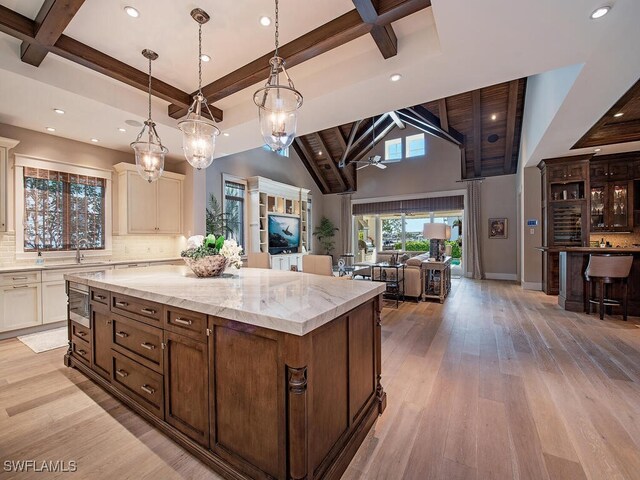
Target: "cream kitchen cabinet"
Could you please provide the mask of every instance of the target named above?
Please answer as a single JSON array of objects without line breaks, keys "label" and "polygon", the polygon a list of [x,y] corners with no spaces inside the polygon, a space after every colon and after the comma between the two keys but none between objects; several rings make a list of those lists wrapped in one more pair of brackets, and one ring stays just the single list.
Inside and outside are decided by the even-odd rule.
[{"label": "cream kitchen cabinet", "polygon": [[9,172],[8,163],[8,151],[19,143],[19,141],[2,137],[0,137],[0,232],[4,232],[8,230],[8,216],[7,205],[8,201],[7,196],[7,177]]},{"label": "cream kitchen cabinet", "polygon": [[40,272],[31,272],[23,274],[21,273],[2,275],[0,279],[0,332],[8,331],[36,326],[42,324],[41,293]]},{"label": "cream kitchen cabinet", "polygon": [[177,235],[182,233],[183,186],[184,175],[169,172],[165,172],[157,182],[149,183],[140,177],[136,170],[135,165],[121,163],[114,166],[118,174],[117,199],[118,223],[117,221],[118,234],[154,234]]},{"label": "cream kitchen cabinet", "polygon": [[65,280],[60,281],[46,282],[42,282],[42,323],[45,324],[53,323],[63,321],[67,319],[67,297],[65,287]]}]

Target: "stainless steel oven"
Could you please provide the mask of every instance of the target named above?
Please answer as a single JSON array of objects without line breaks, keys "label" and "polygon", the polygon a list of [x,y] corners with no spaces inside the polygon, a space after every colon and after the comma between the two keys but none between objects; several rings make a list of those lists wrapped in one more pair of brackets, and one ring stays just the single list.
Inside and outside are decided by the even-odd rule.
[{"label": "stainless steel oven", "polygon": [[69,319],[74,321],[90,329],[89,292],[89,286],[84,285],[73,282],[67,282],[68,308]]}]

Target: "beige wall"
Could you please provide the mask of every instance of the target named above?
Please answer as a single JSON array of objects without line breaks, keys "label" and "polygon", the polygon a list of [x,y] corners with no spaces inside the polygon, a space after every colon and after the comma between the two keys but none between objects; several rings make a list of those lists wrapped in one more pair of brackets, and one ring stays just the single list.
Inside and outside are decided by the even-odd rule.
[{"label": "beige wall", "polygon": [[[16,147],[9,151],[9,167],[6,178],[0,181],[7,181],[8,213],[8,225],[10,232],[6,234],[0,233],[0,264],[5,265],[28,263],[32,261],[15,261],[15,234],[11,232],[16,228],[14,205],[13,173],[12,166],[15,153],[48,160],[104,169],[110,169],[119,162],[134,163],[134,157],[132,153],[118,151],[47,134],[0,123],[0,136],[21,141]],[[177,237],[154,236],[147,241],[147,246],[143,248],[138,245],[144,238],[128,236],[113,236],[113,254],[112,259],[155,258],[172,257],[179,253],[181,242]],[[185,174],[184,225],[185,232],[193,228],[193,207],[194,201],[190,196],[193,189],[194,177],[193,169],[185,162],[173,160],[166,163],[165,170]],[[115,203],[117,197],[117,182],[113,182],[112,198]],[[116,215],[117,207],[111,210]],[[114,224],[118,220],[114,217]]]},{"label": "beige wall", "polygon": [[[426,156],[405,159],[398,163],[390,163],[385,171],[374,167],[364,168],[358,172],[358,191],[353,195],[353,199],[365,199],[404,195],[419,195],[466,190],[466,183],[460,183],[460,152],[459,148],[444,140],[426,134]],[[516,175],[487,177],[481,184],[481,243],[483,265],[488,278],[509,279],[514,281],[517,277],[517,239],[518,235],[517,220]],[[508,219],[508,239],[488,239],[488,218],[503,217]],[[402,137],[419,132],[408,126],[405,130],[395,129],[384,140]],[[335,223],[339,225],[339,199],[335,194],[327,211],[335,213]],[[384,156],[384,141],[370,153]]]},{"label": "beige wall", "polygon": [[[541,180],[541,171],[536,167],[526,167],[521,170],[521,208],[523,221],[521,243],[521,281],[523,286],[529,289],[540,290],[542,286],[542,253],[535,249],[543,244],[542,231],[542,220],[541,203],[542,199]],[[527,227],[526,222],[530,219],[536,219],[539,223],[537,227]]]}]

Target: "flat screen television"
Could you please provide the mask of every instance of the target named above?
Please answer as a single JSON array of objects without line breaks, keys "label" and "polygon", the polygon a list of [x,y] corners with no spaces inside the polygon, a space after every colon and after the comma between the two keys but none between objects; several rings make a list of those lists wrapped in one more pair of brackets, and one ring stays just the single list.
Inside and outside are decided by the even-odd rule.
[{"label": "flat screen television", "polygon": [[273,255],[288,252],[297,253],[300,242],[300,221],[299,217],[294,217],[279,215],[269,215],[268,220],[268,239],[269,253]]}]

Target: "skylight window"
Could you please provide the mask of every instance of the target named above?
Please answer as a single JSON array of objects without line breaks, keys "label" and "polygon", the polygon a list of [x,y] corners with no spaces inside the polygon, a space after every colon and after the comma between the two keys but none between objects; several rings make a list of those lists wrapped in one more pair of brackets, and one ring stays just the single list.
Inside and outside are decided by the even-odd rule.
[{"label": "skylight window", "polygon": [[424,132],[419,134],[413,135],[406,137],[406,144],[407,158],[421,156],[425,156],[425,141]]},{"label": "skylight window", "polygon": [[398,138],[399,139],[394,139],[385,141],[385,160],[398,160],[402,159],[402,139]]}]

